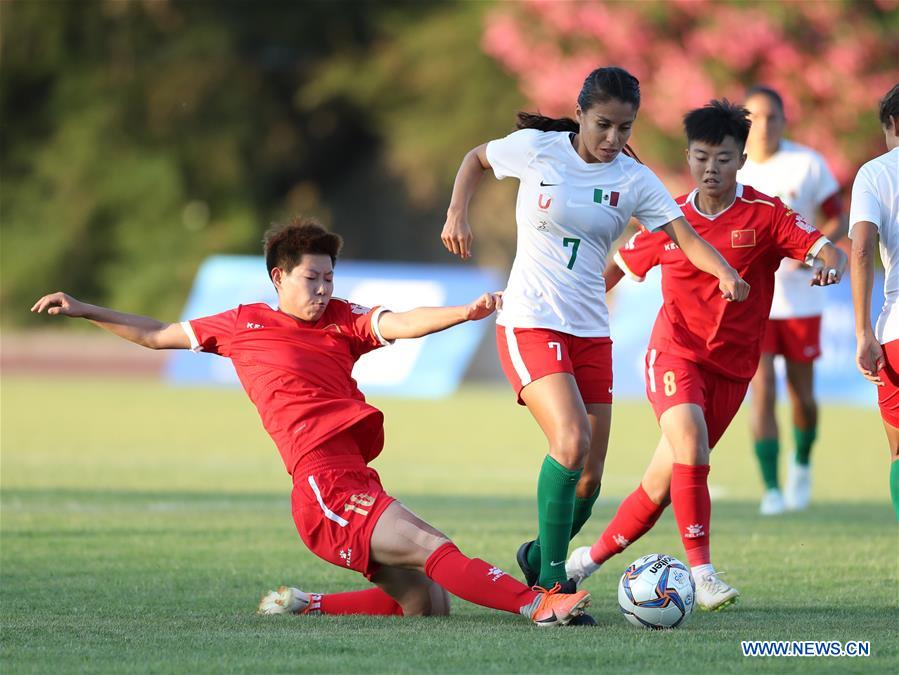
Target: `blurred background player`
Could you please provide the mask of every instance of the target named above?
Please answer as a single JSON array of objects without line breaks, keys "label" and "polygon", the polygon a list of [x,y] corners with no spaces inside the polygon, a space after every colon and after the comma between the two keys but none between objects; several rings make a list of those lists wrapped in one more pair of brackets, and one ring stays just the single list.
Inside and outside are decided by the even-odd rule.
[{"label": "blurred background player", "polygon": [[817,264],[812,280],[817,286],[839,282],[847,256],[779,200],[737,183],[736,174],[746,158],[743,152],[750,125],[746,110],[723,100],[692,111],[684,117],[689,169],[698,188],[677,200],[688,222],[733,265],[752,288],[745,302],[735,303],[723,296],[714,280],[689,264],[679,247],[662,232],[639,231],[620,249],[606,268],[606,284],[611,289],[626,273],[640,282],[654,265],[661,265],[663,302],[651,335],[646,356],[646,391],[663,433],[639,487],[623,501],[609,525],[593,546],[575,549],[566,566],[569,576],[580,582],[652,528],[669,503],[673,505],[675,518],[696,585],[696,602],[705,609],[717,609],[735,601],[739,591],[721,579],[711,562],[710,543],[711,504],[708,487],[710,453],[739,409],[758,363],[764,323],[770,309],[775,271],[784,257]]},{"label": "blurred background player", "polygon": [[[852,241],[852,261],[851,274],[857,338],[857,365],[862,374],[877,386],[879,405],[891,455],[890,489],[893,508],[899,521],[899,83],[882,98],[879,115],[888,151],[863,165],[853,182],[849,236]],[[875,245],[879,235],[881,257],[885,270],[884,302],[875,327],[871,326],[871,311]]]},{"label": "blurred background player", "polygon": [[[818,408],[814,392],[814,362],[820,355],[820,333],[825,294],[811,287],[812,270],[800,261],[784,259],[775,275],[774,294],[758,369],[752,380],[751,425],[755,448],[765,488],[759,511],[764,515],[776,515],[787,509],[800,510],[808,506],[811,494],[810,453],[817,434]],[[768,195],[778,197],[835,243],[845,234],[842,200],[838,184],[821,155],[812,149],[783,138],[786,122],[782,97],[772,88],[756,85],[747,91],[745,103],[752,124],[746,146],[747,160],[737,175],[738,181]],[[779,434],[776,413],[777,388],[774,360],[777,355],[784,356],[787,387],[791,403],[795,452],[789,468],[785,494],[781,492],[778,476]]]},{"label": "blurred background player", "polygon": [[377,473],[368,465],[383,450],[383,413],[366,403],[350,373],[360,356],[400,338],[419,337],[492,314],[500,301],[497,295],[485,294],[467,306],[422,308],[392,314],[383,307],[367,308],[332,297],[334,267],[343,240],[311,220],[301,219],[269,230],[265,238],[265,262],[278,296],[277,310],[263,303],[244,305],[213,316],[170,324],[87,304],[60,292],[41,297],[31,311],[84,318],[125,339],[152,349],[193,349],[229,358],[293,479],[292,508],[296,528],[307,547],[324,561],[361,573],[377,586],[368,590],[326,595],[308,593],[286,586],[261,598],[259,613],[373,614],[438,615],[449,614],[447,591],[479,605],[523,615],[539,626],[565,625],[581,613],[590,599],[586,593],[563,594],[554,589],[530,589],[486,561],[468,558],[445,536],[385,492]]},{"label": "blurred background player", "polygon": [[521,545],[517,557],[528,585],[564,583],[568,543],[588,519],[599,492],[610,429],[612,394],[612,355],[603,271],[609,250],[633,216],[651,231],[661,230],[680,245],[690,263],[714,277],[724,295],[742,301],[749,288],[717,252],[696,235],[659,179],[645,166],[624,153],[640,104],[639,81],[621,68],[603,67],[589,73],[577,98],[574,121],[519,112],[517,132],[474,148],[465,156],[457,175],[441,239],[448,250],[464,259],[470,257],[472,237],[467,208],[483,174],[492,168],[497,178],[515,177],[520,183],[516,207],[517,250],[497,322],[497,346],[503,368],[520,404],[526,405],[548,440],[549,449],[540,469],[537,484],[538,538]]}]

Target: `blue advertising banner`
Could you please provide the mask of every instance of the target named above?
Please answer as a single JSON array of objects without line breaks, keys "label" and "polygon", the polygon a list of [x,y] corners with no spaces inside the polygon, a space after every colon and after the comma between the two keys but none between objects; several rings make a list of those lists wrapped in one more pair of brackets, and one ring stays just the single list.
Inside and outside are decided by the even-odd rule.
[{"label": "blue advertising banner", "polygon": [[[455,391],[478,345],[488,330],[492,331],[495,322],[489,318],[483,321],[465,323],[450,330],[414,340],[403,340],[362,357],[354,370],[354,376],[365,394],[423,397],[442,397]],[[340,260],[335,270],[335,295],[366,306],[383,305],[397,312],[421,306],[459,305],[468,303],[485,292],[499,290],[504,281],[494,270],[458,266],[346,261]],[[181,319],[197,318],[227,310],[240,304],[266,302],[274,308],[277,304],[276,293],[267,275],[263,258],[255,256],[213,256],[201,265]],[[168,363],[167,377],[172,383],[239,385],[230,360],[212,355],[176,351]]]},{"label": "blue advertising banner", "polygon": [[[645,352],[651,330],[662,301],[659,267],[654,267],[641,284],[625,277],[609,294],[611,332],[614,345],[614,388],[616,398],[644,397],[645,389],[643,372]],[[822,319],[822,356],[816,361],[815,374],[816,393],[821,400],[872,406],[876,401],[875,388],[861,376],[855,365],[856,345],[851,291],[848,274],[839,285],[816,289],[827,295],[827,304]],[[873,310],[874,320],[879,313],[884,281],[883,274],[878,272],[875,276]],[[779,386],[783,386],[783,360],[776,359],[776,368],[780,371]]]}]

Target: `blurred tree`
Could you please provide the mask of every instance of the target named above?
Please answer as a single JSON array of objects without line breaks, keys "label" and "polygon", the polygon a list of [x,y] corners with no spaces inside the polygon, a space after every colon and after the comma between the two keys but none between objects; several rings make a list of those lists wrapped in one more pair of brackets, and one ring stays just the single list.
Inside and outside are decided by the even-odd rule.
[{"label": "blurred tree", "polygon": [[[347,237],[346,257],[449,260],[438,239],[453,174],[467,147],[509,130],[519,96],[514,83],[479,47],[485,3],[241,2],[234,0],[13,0],[2,3],[0,103],[0,220],[2,224],[0,301],[4,324],[28,321],[27,307],[42,292],[63,288],[91,300],[164,317],[177,316],[199,261],[214,252],[258,252],[262,233],[271,221],[299,211],[317,215]],[[505,241],[493,247],[495,260],[506,262]]]},{"label": "blurred tree", "polygon": [[573,115],[575,100],[585,75],[599,65],[620,65],[641,79],[643,100],[633,143],[638,152],[678,190],[685,186],[680,124],[683,113],[717,96],[740,100],[747,86],[763,82],[783,94],[791,137],[823,152],[844,187],[860,164],[883,150],[876,112],[877,100],[896,82],[899,57],[899,2],[895,0],[838,0],[777,3],[749,3],[741,1],[681,0],[630,2],[524,0],[500,5],[490,13],[483,39],[484,49],[517,78],[521,89],[531,103],[551,115]]}]

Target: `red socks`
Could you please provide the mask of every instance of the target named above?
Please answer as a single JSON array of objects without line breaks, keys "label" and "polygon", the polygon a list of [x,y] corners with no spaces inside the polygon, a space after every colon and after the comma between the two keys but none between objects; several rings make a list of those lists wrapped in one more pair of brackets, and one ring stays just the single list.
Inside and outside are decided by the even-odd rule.
[{"label": "red socks", "polygon": [[[451,542],[440,547],[428,558],[425,568],[427,576],[458,597],[486,607],[516,613],[535,599],[538,594],[501,570],[480,559],[469,559]],[[320,611],[323,615],[357,614],[368,615],[403,615],[402,608],[396,601],[379,588],[371,588],[367,590],[328,594],[311,594],[310,612]]]},{"label": "red socks", "polygon": [[667,504],[657,504],[652,501],[640,484],[620,505],[614,517],[601,536],[590,549],[590,555],[595,563],[600,564],[622,551],[628,546],[650,530],[666,508]]},{"label": "red socks", "polygon": [[710,564],[709,536],[711,508],[708,484],[709,465],[689,465],[674,463],[670,491],[671,499],[678,527],[686,553],[690,567],[706,564]]},{"label": "red socks", "polygon": [[471,559],[462,554],[453,543],[448,542],[434,551],[427,560],[425,567],[425,574],[452,594],[470,602],[494,609],[515,613],[533,601],[538,594],[501,570],[480,559]]},{"label": "red socks", "polygon": [[317,609],[313,606],[318,601],[318,608],[323,615],[343,615],[350,614],[373,615],[403,615],[403,611],[400,605],[391,597],[379,588],[375,587],[366,590],[324,594],[312,594],[311,610]]}]

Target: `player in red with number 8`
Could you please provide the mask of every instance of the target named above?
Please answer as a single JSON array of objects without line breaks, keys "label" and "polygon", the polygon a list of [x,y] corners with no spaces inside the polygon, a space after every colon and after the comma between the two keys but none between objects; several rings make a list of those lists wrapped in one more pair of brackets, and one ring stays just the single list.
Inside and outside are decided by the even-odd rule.
[{"label": "player in red with number 8", "polygon": [[659,179],[646,167],[629,155],[627,145],[640,103],[639,81],[621,68],[605,67],[588,74],[577,100],[576,121],[519,113],[519,131],[474,148],[465,156],[457,176],[441,239],[448,250],[464,259],[469,257],[472,237],[467,208],[482,175],[491,168],[497,178],[514,177],[520,181],[516,210],[517,251],[497,321],[497,343],[502,365],[520,403],[526,405],[548,440],[549,450],[541,466],[537,485],[538,539],[521,545],[517,558],[528,583],[564,583],[568,543],[588,519],[599,491],[610,430],[612,394],[612,356],[603,272],[609,250],[633,216],[651,230],[662,230],[680,245],[692,265],[716,277],[721,292],[731,300],[744,300],[750,288],[724,259],[695,233]]},{"label": "player in red with number 8", "polygon": [[698,189],[676,200],[696,232],[714,246],[752,287],[744,303],[729,303],[722,297],[715,279],[691,266],[680,247],[663,232],[640,231],[615,254],[605,273],[609,289],[626,273],[640,282],[654,265],[661,265],[663,302],[650,338],[645,365],[646,391],[663,434],[640,486],[626,499],[596,544],[574,550],[566,567],[570,576],[581,581],[649,530],[671,502],[696,585],[699,605],[712,610],[733,602],[740,593],[720,578],[711,563],[709,544],[711,508],[708,487],[709,455],[740,406],[760,358],[760,346],[772,300],[775,271],[783,258],[793,258],[815,266],[812,284],[821,286],[840,282],[847,256],[782,202],[736,182],[736,173],[745,160],[744,148],[750,125],[746,109],[719,100],[685,115],[688,165]]}]

